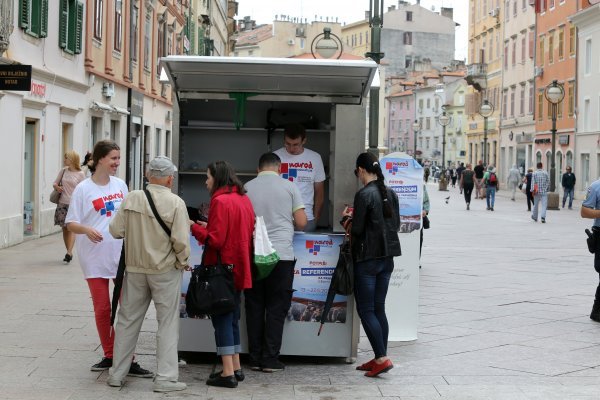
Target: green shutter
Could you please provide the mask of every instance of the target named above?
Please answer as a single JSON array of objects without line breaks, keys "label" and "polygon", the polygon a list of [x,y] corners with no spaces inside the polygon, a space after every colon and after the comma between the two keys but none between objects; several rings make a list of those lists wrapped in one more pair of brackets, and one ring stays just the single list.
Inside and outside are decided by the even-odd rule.
[{"label": "green shutter", "polygon": [[189,53],[191,54],[189,55],[193,55],[197,54],[196,51],[196,26],[193,20],[192,19],[191,24],[189,31],[190,49]]},{"label": "green shutter", "polygon": [[83,36],[82,38],[83,31],[82,33],[84,14],[84,5],[82,1],[77,1],[76,10],[76,16],[75,39],[75,47],[74,52],[79,55],[82,51],[82,44]]},{"label": "green shutter", "polygon": [[197,54],[202,56],[205,55],[204,42],[204,29],[201,27],[199,27],[198,30],[198,52]]},{"label": "green shutter", "polygon": [[41,17],[40,26],[40,37],[44,38],[47,37],[48,31],[48,0],[41,0],[41,6],[40,19]]},{"label": "green shutter", "polygon": [[30,19],[30,0],[19,0],[19,27],[26,29],[29,27]]},{"label": "green shutter", "polygon": [[69,13],[68,0],[60,0],[59,25],[59,47],[63,49],[67,48],[68,39],[67,37],[68,33],[69,19]]},{"label": "green shutter", "polygon": [[33,36],[39,37],[41,30],[40,24],[41,20],[41,0],[31,0],[30,11],[30,26],[27,32]]}]

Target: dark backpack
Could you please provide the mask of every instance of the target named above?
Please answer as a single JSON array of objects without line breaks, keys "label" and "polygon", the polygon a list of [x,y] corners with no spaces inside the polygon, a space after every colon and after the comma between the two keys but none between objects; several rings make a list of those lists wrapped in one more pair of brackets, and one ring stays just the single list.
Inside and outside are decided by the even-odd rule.
[{"label": "dark backpack", "polygon": [[495,173],[491,172],[488,179],[488,185],[495,186],[497,185],[497,178]]}]

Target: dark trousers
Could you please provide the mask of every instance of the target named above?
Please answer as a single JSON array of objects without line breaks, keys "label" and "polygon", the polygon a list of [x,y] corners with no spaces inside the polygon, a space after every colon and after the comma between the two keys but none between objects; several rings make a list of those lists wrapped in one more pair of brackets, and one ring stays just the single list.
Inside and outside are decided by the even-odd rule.
[{"label": "dark trousers", "polygon": [[472,183],[470,184],[464,184],[463,191],[464,189],[464,194],[465,202],[470,205],[472,192],[475,184]]},{"label": "dark trousers", "polygon": [[253,288],[245,290],[245,304],[249,351],[252,362],[258,365],[264,360],[270,360],[277,359],[280,351],[285,318],[291,305],[295,261],[288,261],[280,260],[267,278],[257,281],[253,281]]},{"label": "dark trousers", "polygon": [[366,334],[373,350],[375,358],[379,358],[387,355],[387,351],[389,328],[385,310],[385,302],[391,277],[394,268],[393,257],[386,257],[386,258],[357,262],[354,267],[354,291],[357,311]]},{"label": "dark trousers", "polygon": [[[597,251],[594,255],[594,267],[596,271],[600,274],[600,251]],[[596,290],[595,297],[595,301],[599,301],[600,303],[600,281],[599,284]]]},{"label": "dark trousers", "polygon": [[531,207],[534,203],[534,197],[531,191],[527,190],[526,193],[527,201],[528,211],[531,211]]}]

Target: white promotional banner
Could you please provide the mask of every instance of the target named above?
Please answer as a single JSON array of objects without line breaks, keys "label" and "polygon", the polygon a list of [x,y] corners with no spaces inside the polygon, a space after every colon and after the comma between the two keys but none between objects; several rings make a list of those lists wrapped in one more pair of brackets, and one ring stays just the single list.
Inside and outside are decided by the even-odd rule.
[{"label": "white promotional banner", "polygon": [[398,196],[400,210],[401,226],[399,236],[403,255],[394,258],[394,271],[391,279],[386,302],[386,310],[389,326],[389,341],[408,341],[417,339],[418,317],[419,271],[419,245],[424,184],[422,166],[408,154],[396,152],[387,155],[380,160],[386,183]]}]

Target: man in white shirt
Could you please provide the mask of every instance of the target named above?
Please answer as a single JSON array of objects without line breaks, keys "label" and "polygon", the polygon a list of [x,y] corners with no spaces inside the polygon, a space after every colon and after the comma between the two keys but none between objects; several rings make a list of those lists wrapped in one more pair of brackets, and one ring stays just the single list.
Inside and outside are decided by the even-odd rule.
[{"label": "man in white shirt", "polygon": [[304,126],[297,124],[285,126],[284,135],[284,147],[273,152],[281,158],[281,170],[280,174],[283,178],[295,183],[300,191],[305,208],[306,214],[308,221],[304,231],[309,232],[316,230],[317,224],[321,214],[324,202],[325,192],[325,180],[326,178],[321,157],[318,153],[304,147],[307,140]]}]

